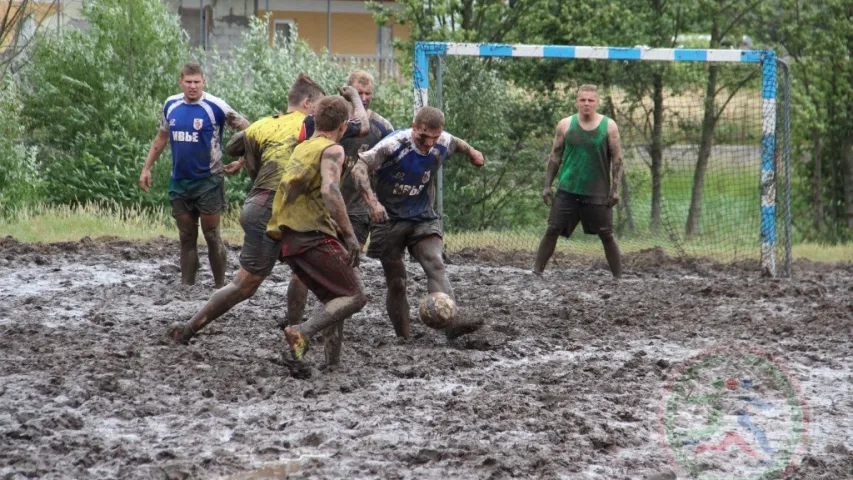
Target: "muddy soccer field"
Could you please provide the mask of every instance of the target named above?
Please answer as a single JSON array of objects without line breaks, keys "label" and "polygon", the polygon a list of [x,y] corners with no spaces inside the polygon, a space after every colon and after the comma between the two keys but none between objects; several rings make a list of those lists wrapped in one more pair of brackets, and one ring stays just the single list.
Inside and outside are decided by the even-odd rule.
[{"label": "muddy soccer field", "polygon": [[[558,257],[542,279],[529,274],[530,257],[469,251],[451,255],[448,271],[464,316],[483,318],[484,329],[451,342],[414,320],[412,342],[398,343],[384,311],[384,282],[378,262],[364,260],[362,274],[371,302],[347,323],[342,366],[332,371],[322,369],[322,348],[316,344],[308,356],[310,379],[293,378],[282,361],[283,341],[275,322],[283,315],[289,268],[280,265],[255,296],[211,325],[188,346],[169,346],[160,341],[169,324],[188,319],[212,293],[212,280],[203,250],[198,286],[180,286],[175,241],[137,243],[104,239],[49,245],[25,245],[8,238],[0,241],[0,474],[5,478],[147,479],[152,478],[499,478],[522,477],[588,479],[659,478],[758,478],[853,479],[853,350],[853,266],[796,263],[794,280],[766,280],[744,266],[688,268],[654,250],[626,256],[624,280],[615,284],[601,261]],[[408,264],[412,314],[427,285],[419,265]],[[230,271],[236,270],[238,249],[229,248]]]}]

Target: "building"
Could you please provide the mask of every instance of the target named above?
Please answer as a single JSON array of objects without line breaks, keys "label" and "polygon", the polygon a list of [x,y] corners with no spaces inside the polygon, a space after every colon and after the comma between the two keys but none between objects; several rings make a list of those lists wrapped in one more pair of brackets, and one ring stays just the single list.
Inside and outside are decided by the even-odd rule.
[{"label": "building", "polygon": [[366,7],[364,1],[356,0],[165,0],[170,7],[179,14],[183,27],[189,34],[191,44],[208,48],[214,45],[221,51],[227,51],[240,42],[252,16],[264,17],[269,12],[271,16],[270,23],[270,32],[275,31],[287,35],[295,28],[300,39],[305,41],[317,52],[328,51],[331,55],[353,57],[393,57],[393,38],[407,39],[409,34],[408,26],[398,25],[379,27]]}]

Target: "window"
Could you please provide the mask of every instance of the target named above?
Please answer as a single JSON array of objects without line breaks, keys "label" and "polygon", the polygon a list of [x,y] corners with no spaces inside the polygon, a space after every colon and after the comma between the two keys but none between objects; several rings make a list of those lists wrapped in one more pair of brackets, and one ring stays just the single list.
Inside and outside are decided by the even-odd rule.
[{"label": "window", "polygon": [[275,19],[274,25],[276,41],[279,42],[289,43],[295,38],[292,38],[296,31],[294,19]]}]

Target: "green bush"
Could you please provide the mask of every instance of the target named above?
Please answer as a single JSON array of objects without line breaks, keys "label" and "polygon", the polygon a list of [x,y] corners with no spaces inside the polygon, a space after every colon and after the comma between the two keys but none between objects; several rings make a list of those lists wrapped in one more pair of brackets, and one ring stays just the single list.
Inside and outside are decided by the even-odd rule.
[{"label": "green bush", "polygon": [[0,115],[5,120],[0,127],[0,214],[4,214],[25,205],[37,202],[42,189],[41,182],[35,159],[38,148],[24,142],[24,130],[19,121],[21,105],[18,87],[11,78],[7,77],[0,86]]},{"label": "green bush", "polygon": [[59,37],[44,39],[37,47],[29,67],[24,73],[22,121],[39,147],[38,166],[44,182],[44,200],[54,203],[80,203],[91,202],[131,204],[159,204],[165,200],[169,169],[168,161],[160,162],[155,171],[155,189],[146,195],[137,186],[139,172],[157,128],[162,102],[177,90],[176,75],[180,64],[186,60],[188,51],[177,19],[162,2],[151,0],[103,0],[85,3],[83,14],[91,26],[85,30],[69,30]]}]

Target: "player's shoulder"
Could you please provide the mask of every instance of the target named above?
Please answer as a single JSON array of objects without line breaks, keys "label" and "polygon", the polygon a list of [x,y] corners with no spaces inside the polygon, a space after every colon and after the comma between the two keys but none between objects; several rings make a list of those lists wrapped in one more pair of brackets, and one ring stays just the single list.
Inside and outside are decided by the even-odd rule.
[{"label": "player's shoulder", "polygon": [[385,127],[389,129],[389,132],[394,130],[393,129],[391,122],[381,115],[376,112],[371,110],[370,119],[371,121],[375,121],[381,124]]},{"label": "player's shoulder", "polygon": [[217,107],[223,111],[223,112],[227,112],[231,110],[231,107],[222,99],[218,97],[207,92],[203,92],[202,101],[209,104]]},{"label": "player's shoulder", "polygon": [[602,121],[608,122],[607,123],[607,130],[611,132],[616,131],[618,131],[618,126],[616,120],[611,117],[604,115],[602,115]]},{"label": "player's shoulder", "polygon": [[182,101],[183,97],[183,93],[177,93],[179,94],[172,95],[167,98],[164,103],[164,108],[167,108],[173,104],[177,102]]}]

